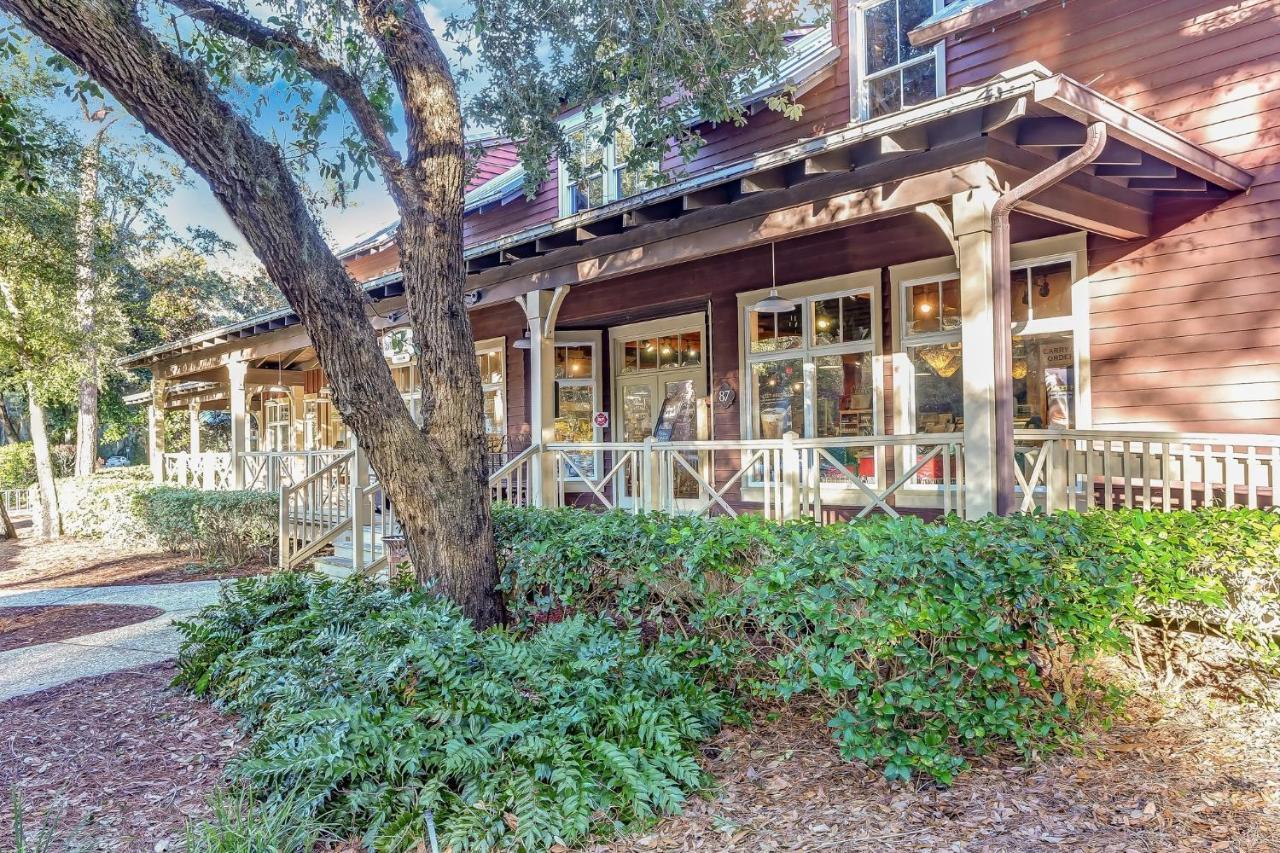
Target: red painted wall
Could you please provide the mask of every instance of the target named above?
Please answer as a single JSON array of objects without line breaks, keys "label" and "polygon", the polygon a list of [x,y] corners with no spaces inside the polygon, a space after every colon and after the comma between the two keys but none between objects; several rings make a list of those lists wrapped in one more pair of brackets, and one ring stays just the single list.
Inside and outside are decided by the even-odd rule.
[{"label": "red painted wall", "polygon": [[1162,201],[1166,211],[1155,238],[1123,244],[1097,239],[1091,250],[1093,391],[1095,425],[1189,431],[1280,432],[1280,2],[1276,0],[1132,0],[1071,0],[1064,6],[1049,4],[1025,18],[950,40],[947,46],[948,85],[953,89],[978,83],[1003,70],[1032,60],[1078,80],[1256,174],[1254,188],[1205,212]]}]

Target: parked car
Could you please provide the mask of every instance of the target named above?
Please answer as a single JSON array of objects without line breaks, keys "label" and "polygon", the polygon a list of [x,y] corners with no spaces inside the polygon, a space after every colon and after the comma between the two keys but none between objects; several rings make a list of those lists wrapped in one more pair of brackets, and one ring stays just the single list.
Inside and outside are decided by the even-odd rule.
[{"label": "parked car", "polygon": [[111,456],[105,462],[104,468],[110,468],[128,467],[131,463],[127,456]]}]

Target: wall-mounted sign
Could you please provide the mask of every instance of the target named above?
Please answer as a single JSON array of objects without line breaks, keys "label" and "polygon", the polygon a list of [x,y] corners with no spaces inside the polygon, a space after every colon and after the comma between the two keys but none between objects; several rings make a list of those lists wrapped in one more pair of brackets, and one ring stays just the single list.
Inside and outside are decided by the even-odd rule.
[{"label": "wall-mounted sign", "polygon": [[608,412],[602,411],[594,413],[593,420],[595,426],[602,428],[607,428],[610,422],[610,418]]},{"label": "wall-mounted sign", "polygon": [[723,408],[728,408],[732,406],[736,399],[736,392],[732,385],[725,379],[716,390],[715,398],[717,405]]}]

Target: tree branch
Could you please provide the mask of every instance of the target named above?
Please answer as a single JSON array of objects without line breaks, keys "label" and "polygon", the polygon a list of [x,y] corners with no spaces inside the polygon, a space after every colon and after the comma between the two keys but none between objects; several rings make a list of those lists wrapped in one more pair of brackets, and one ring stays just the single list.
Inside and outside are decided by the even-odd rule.
[{"label": "tree branch", "polygon": [[381,115],[369,100],[359,79],[339,64],[326,57],[317,46],[286,30],[274,29],[211,0],[164,0],[191,18],[224,34],[266,51],[284,49],[293,53],[301,67],[332,91],[347,107],[385,177],[396,202],[400,204],[415,191],[412,183],[405,180],[405,166],[388,135]]}]

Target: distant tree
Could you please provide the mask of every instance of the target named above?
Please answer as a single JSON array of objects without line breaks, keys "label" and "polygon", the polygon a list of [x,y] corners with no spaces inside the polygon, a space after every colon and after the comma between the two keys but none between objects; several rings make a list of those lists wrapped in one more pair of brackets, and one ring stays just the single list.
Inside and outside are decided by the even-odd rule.
[{"label": "distant tree", "polygon": [[[463,190],[467,166],[461,98],[439,36],[422,5],[411,0],[159,0],[143,5],[134,0],[0,0],[0,7],[92,77],[204,178],[301,319],[332,386],[334,403],[369,458],[400,517],[417,576],[456,600],[481,628],[503,620],[484,462],[482,394],[464,297]],[[552,154],[568,155],[570,144],[555,117],[568,105],[595,105],[602,136],[626,124],[636,139],[635,157],[653,161],[672,143],[688,154],[699,143],[690,120],[743,121],[741,95],[756,75],[775,66],[785,56],[785,33],[801,21],[801,4],[783,0],[474,0],[470,12],[444,26],[483,76],[476,114],[520,140],[525,167],[540,175]],[[422,378],[421,427],[402,402],[357,286],[326,243],[299,182],[299,169],[317,171],[341,200],[350,182],[380,175],[400,215],[397,244]],[[263,115],[261,98],[239,112],[245,85],[291,96],[286,116]],[[286,148],[270,141],[283,125],[295,131]]]}]

